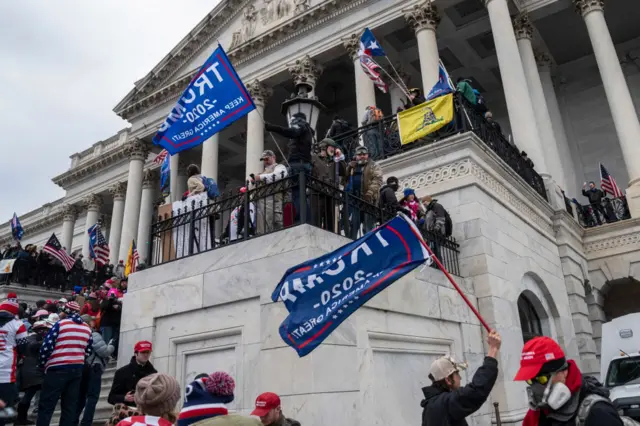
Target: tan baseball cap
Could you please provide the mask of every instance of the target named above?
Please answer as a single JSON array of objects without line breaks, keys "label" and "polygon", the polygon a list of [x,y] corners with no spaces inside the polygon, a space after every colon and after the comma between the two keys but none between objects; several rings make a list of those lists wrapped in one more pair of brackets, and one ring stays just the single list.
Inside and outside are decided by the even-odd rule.
[{"label": "tan baseball cap", "polygon": [[467,367],[467,363],[457,363],[452,357],[448,356],[444,356],[435,360],[432,364],[430,368],[430,374],[434,381],[438,381],[443,380],[448,377],[455,372],[464,371]]}]

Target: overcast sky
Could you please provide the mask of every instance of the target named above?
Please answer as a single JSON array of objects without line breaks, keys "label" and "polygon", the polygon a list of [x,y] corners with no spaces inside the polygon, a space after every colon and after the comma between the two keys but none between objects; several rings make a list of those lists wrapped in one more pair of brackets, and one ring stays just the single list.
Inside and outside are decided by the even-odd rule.
[{"label": "overcast sky", "polygon": [[55,0],[9,0],[0,2],[0,145],[0,224],[8,221],[15,211],[20,215],[64,196],[64,191],[52,182],[51,178],[66,171],[70,164],[69,156],[109,137],[128,125],[111,110],[133,87],[133,82],[143,77],[217,4],[218,0]]}]

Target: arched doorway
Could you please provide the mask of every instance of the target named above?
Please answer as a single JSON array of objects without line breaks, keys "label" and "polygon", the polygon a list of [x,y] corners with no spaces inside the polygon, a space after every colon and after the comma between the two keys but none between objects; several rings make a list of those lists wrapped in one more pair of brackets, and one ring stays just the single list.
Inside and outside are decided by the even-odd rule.
[{"label": "arched doorway", "polygon": [[543,335],[542,322],[536,308],[530,299],[524,293],[519,296],[517,303],[523,338],[525,343],[535,337]]}]

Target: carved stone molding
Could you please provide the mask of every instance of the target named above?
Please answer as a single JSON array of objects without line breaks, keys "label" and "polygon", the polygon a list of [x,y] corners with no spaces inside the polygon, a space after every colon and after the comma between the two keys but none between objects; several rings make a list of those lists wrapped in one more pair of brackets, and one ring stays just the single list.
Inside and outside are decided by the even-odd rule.
[{"label": "carved stone molding", "polygon": [[159,176],[159,175],[156,170],[149,169],[145,169],[144,171],[143,178],[143,189],[146,188],[148,189],[153,187],[156,186]]},{"label": "carved stone molding", "polygon": [[356,34],[352,34],[347,38],[343,39],[343,45],[352,59],[354,61],[358,59],[358,52],[360,49],[360,36]]},{"label": "carved stone molding", "polygon": [[125,199],[127,186],[126,183],[122,182],[118,182],[109,188],[109,191],[112,196],[114,200],[114,201],[123,200]]},{"label": "carved stone molding", "polygon": [[584,16],[593,11],[604,11],[604,0],[573,0],[576,11],[584,17]]},{"label": "carved stone molding", "polygon": [[101,208],[103,204],[103,200],[101,196],[97,194],[90,194],[84,198],[82,202],[83,205],[90,211],[100,211]]},{"label": "carved stone molding", "polygon": [[102,154],[98,157],[87,162],[60,175],[53,178],[52,181],[56,184],[64,189],[69,185],[85,178],[93,176],[96,173],[113,164],[115,164],[127,158],[127,154],[123,146],[122,146]]},{"label": "carved stone molding", "polygon": [[257,26],[258,10],[256,10],[254,5],[248,5],[243,11],[243,16],[241,22],[241,29],[237,31],[232,34],[232,39],[230,49],[232,49],[251,39],[254,35]]},{"label": "carved stone molding", "polygon": [[536,49],[534,49],[534,56],[538,67],[543,68],[549,68],[551,67],[553,63],[551,57],[545,52],[540,51]]},{"label": "carved stone molding", "polygon": [[517,40],[522,39],[527,39],[531,40],[533,37],[533,26],[529,18],[528,14],[522,13],[513,18],[513,23],[515,34]]},{"label": "carved stone molding", "polygon": [[131,161],[135,160],[139,160],[144,162],[147,158],[150,152],[150,146],[146,143],[138,139],[134,139],[125,145],[125,150],[127,155]]},{"label": "carved stone molding", "polygon": [[441,20],[441,17],[436,6],[431,1],[427,1],[425,4],[417,5],[405,13],[405,18],[409,25],[417,32],[421,30],[429,29],[435,31]]},{"label": "carved stone molding", "polygon": [[289,72],[292,74],[295,85],[304,84],[311,86],[312,90],[315,88],[317,80],[322,73],[323,69],[317,62],[307,55],[302,58],[295,61],[295,63],[288,67]]},{"label": "carved stone molding", "polygon": [[613,249],[635,244],[640,244],[640,232],[636,232],[625,235],[621,235],[587,243],[584,246],[585,254],[588,254],[609,249]]},{"label": "carved stone molding", "polygon": [[268,100],[272,95],[274,91],[257,79],[249,83],[246,87],[251,97],[256,104],[261,106],[265,106]]},{"label": "carved stone molding", "polygon": [[294,7],[295,5],[294,13],[296,14],[300,14],[305,12],[305,11],[309,9],[310,5],[310,0],[294,0]]},{"label": "carved stone molding", "polygon": [[74,205],[68,204],[64,204],[61,209],[63,220],[64,221],[75,221],[78,213],[77,209]]}]

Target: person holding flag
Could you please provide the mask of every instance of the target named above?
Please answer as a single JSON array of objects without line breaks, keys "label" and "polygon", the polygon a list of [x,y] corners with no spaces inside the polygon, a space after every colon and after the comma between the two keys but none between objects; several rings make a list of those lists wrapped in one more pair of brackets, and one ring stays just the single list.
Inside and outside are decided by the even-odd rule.
[{"label": "person holding flag", "polygon": [[24,234],[24,231],[16,213],[15,212],[11,221],[11,227],[12,235],[15,241],[17,242],[21,241],[22,238]]}]

